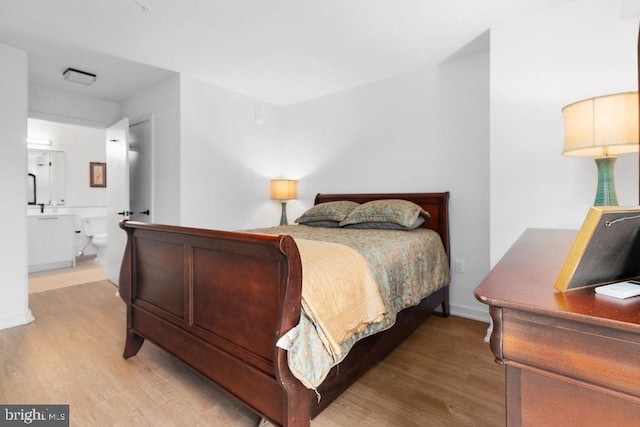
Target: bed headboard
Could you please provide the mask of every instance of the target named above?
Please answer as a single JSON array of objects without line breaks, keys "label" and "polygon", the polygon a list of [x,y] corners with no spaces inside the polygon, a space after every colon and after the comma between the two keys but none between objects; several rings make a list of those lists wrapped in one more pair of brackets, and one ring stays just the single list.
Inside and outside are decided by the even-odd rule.
[{"label": "bed headboard", "polygon": [[430,214],[431,219],[423,224],[423,227],[431,229],[439,233],[446,252],[450,259],[449,219],[448,208],[449,192],[440,192],[438,193],[399,193],[369,194],[317,194],[315,198],[314,204],[334,201],[347,200],[362,203],[374,200],[389,199],[398,199],[407,200],[417,204]]}]

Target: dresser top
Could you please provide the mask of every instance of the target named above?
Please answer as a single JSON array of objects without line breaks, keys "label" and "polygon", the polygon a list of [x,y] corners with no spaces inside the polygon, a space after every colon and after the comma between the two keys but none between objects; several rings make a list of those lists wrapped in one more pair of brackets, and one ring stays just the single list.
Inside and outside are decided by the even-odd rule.
[{"label": "dresser top", "polygon": [[623,300],[596,294],[593,287],[574,290],[564,293],[558,291],[553,287],[577,235],[576,230],[527,229],[478,287],[475,292],[476,298],[482,302],[492,306],[515,309],[588,322],[623,329],[640,330],[640,297],[634,297]]}]

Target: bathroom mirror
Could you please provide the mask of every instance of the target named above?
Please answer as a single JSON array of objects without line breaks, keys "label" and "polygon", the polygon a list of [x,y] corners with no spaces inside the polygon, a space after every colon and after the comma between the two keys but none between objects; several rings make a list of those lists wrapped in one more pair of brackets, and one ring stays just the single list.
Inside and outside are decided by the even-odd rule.
[{"label": "bathroom mirror", "polygon": [[29,205],[36,205],[40,204],[49,205],[65,205],[65,153],[60,151],[31,149],[28,150],[27,200]]}]

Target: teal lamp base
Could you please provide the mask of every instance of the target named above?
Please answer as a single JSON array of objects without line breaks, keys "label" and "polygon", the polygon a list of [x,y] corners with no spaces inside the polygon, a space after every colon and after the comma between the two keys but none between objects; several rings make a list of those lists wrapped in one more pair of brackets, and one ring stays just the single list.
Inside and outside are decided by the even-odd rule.
[{"label": "teal lamp base", "polygon": [[282,207],[281,219],[280,220],[280,225],[288,225],[286,211],[286,201],[285,201],[281,203]]},{"label": "teal lamp base", "polygon": [[618,206],[618,203],[615,189],[614,178],[614,168],[616,157],[604,157],[595,159],[598,171],[598,186],[594,206]]}]

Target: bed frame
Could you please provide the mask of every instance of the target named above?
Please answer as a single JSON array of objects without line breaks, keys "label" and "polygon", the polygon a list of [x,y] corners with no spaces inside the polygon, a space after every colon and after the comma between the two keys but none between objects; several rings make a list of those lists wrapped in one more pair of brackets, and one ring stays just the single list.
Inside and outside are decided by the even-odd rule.
[{"label": "bed frame", "polygon": [[[304,387],[288,370],[286,351],[274,346],[277,340],[298,323],[301,310],[301,260],[292,236],[272,236],[142,223],[124,220],[120,225],[128,237],[120,274],[120,294],[127,306],[127,326],[124,359],[135,356],[146,338],[204,375],[258,414],[274,423],[287,426],[308,426],[314,417],[378,361],[387,355],[441,305],[444,317],[449,313],[448,286],[423,299],[420,305],[403,310],[392,328],[358,342],[339,366],[333,368],[318,390],[321,397],[319,403],[315,392]],[[448,192],[438,193],[363,194],[317,194],[315,204],[344,199],[362,203],[371,200],[396,198],[413,201],[430,213],[432,219],[424,225],[438,232],[449,256]]]}]

